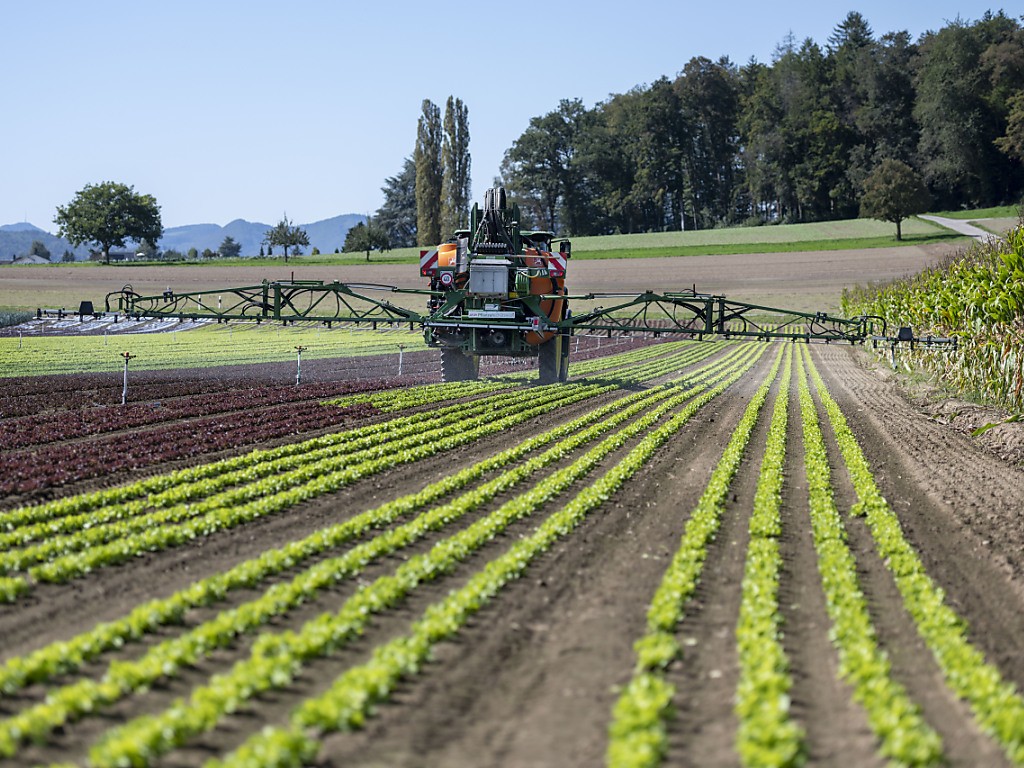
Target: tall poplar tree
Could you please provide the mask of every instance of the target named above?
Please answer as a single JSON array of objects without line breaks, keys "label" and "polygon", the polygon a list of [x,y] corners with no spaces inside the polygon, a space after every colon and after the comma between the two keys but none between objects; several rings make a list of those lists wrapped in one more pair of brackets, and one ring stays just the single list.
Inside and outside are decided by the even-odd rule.
[{"label": "tall poplar tree", "polygon": [[460,99],[449,96],[446,105],[443,127],[444,131],[442,147],[442,182],[441,235],[448,238],[454,230],[466,226],[468,222],[467,211],[471,194],[470,189],[470,166],[468,109]]},{"label": "tall poplar tree", "polygon": [[414,157],[416,178],[417,243],[421,246],[429,246],[439,243],[441,239],[442,161],[442,129],[440,109],[428,99],[422,102],[422,113],[418,121],[417,136]]}]

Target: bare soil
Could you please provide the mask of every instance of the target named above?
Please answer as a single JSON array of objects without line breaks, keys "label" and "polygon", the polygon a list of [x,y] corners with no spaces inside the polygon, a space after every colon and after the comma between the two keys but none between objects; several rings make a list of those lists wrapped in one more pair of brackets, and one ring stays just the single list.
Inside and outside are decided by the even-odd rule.
[{"label": "bare soil", "polygon": [[[632,644],[643,632],[646,608],[716,462],[773,356],[766,353],[753,372],[703,409],[635,478],[484,608],[452,641],[439,644],[433,659],[369,719],[364,730],[330,735],[321,748],[320,764],[371,767],[595,766],[603,762],[611,709],[634,664]],[[863,447],[878,482],[930,574],[968,625],[970,638],[1019,690],[1024,688],[1024,475],[1019,463],[1020,425],[1007,425],[999,442],[971,437],[931,399],[907,391],[890,369],[860,348],[812,345],[813,358]],[[0,660],[16,657],[122,614],[147,598],[161,596],[259,553],[408,492],[592,408],[589,402],[526,425],[521,429],[359,482],[348,489],[182,548],[148,554],[120,567],[103,569],[65,586],[43,586],[13,605],[0,606]],[[733,696],[738,668],[734,637],[749,517],[767,426],[764,413],[733,485],[719,534],[710,548],[701,584],[677,632],[685,654],[668,672],[677,690],[667,766],[736,766]],[[799,427],[791,423],[785,472],[782,597],[784,642],[793,670],[792,713],[806,730],[810,765],[882,766],[877,744],[848,686],[839,679],[809,523]],[[834,485],[880,642],[892,660],[894,673],[942,737],[950,766],[1008,765],[999,747],[976,727],[966,706],[947,691],[861,521],[846,514],[854,497],[831,434],[825,429]],[[267,723],[282,723],[296,703],[323,690],[343,670],[368,658],[375,645],[404,632],[420,613],[566,501],[581,484],[492,542],[450,575],[416,589],[405,603],[373,620],[364,637],[311,665],[287,688],[256,698],[213,730],[159,763],[168,766],[194,766],[232,747]],[[245,655],[252,644],[249,637],[169,681],[64,728],[47,743],[25,748],[11,765],[83,759],[89,744],[106,729],[145,712],[156,712]],[[272,624],[273,632],[297,627],[323,610],[335,610],[353,590],[441,538],[440,533],[369,569]],[[578,263],[590,272],[591,286],[643,281],[639,288],[678,283],[680,277],[640,271],[638,261]],[[44,685],[0,699],[0,718],[46,695]],[[187,628],[257,593],[249,590],[186,616]],[[110,659],[136,658],[153,639],[123,647],[82,671],[97,677]],[[795,279],[825,265],[804,261],[801,254],[779,254]],[[753,257],[743,256],[718,284],[750,285],[740,266]],[[204,369],[202,376],[245,377],[243,369]],[[516,494],[518,489],[498,498],[477,517]],[[166,627],[158,636],[171,637],[183,628]]]},{"label": "bare soil", "polygon": [[[835,311],[842,288],[870,281],[883,281],[915,273],[950,251],[950,245],[938,244],[846,251],[826,251],[608,260],[579,260],[571,263],[566,286],[573,292],[625,292],[685,290],[695,285],[699,291],[725,295],[732,299],[802,311]],[[80,267],[22,266],[0,270],[0,306],[33,309],[37,307],[65,307],[74,312],[84,298],[102,310],[105,296],[129,284],[140,295],[156,295],[169,288],[179,293],[258,285],[265,279],[271,281],[295,279],[369,283],[419,289],[424,285],[414,265],[366,264],[331,267],[298,263],[278,266],[129,266],[121,265]],[[405,301],[390,294],[388,299],[417,309],[423,302],[418,296]]]}]

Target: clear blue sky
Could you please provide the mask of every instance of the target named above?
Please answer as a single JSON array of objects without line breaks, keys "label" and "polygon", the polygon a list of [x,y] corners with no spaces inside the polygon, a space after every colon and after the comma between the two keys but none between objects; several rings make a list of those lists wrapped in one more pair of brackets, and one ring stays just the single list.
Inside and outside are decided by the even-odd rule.
[{"label": "clear blue sky", "polygon": [[278,1],[17,0],[1,4],[0,129],[0,225],[26,220],[52,232],[56,206],[68,202],[83,185],[112,179],[157,197],[166,227],[205,222],[224,224],[236,218],[275,223],[283,212],[300,224],[344,213],[371,213],[381,204],[383,179],[398,172],[412,150],[421,101],[427,97],[442,107],[449,93],[462,98],[469,109],[474,200],[491,184],[504,152],[534,117],[552,110],[562,98],[581,98],[587,106],[664,75],[673,77],[693,55],[769,62],[777,45],[790,33],[799,41],[809,37],[822,44],[851,9],[864,14],[876,34],[905,29],[915,38],[958,17],[971,21],[999,7],[969,0],[810,2],[747,0],[717,2],[569,0],[454,3],[444,0]]}]

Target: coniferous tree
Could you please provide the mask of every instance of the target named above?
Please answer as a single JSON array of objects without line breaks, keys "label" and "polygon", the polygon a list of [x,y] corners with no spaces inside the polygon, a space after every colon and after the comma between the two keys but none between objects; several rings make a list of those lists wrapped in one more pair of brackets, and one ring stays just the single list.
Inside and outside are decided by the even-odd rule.
[{"label": "coniferous tree", "polygon": [[38,256],[48,261],[52,260],[50,251],[46,248],[45,244],[38,240],[33,240],[29,250],[29,255]]},{"label": "coniferous tree", "polygon": [[218,252],[221,257],[228,258],[237,258],[241,252],[241,244],[236,241],[230,236],[226,236],[218,248]]},{"label": "coniferous tree", "polygon": [[394,176],[387,178],[383,188],[384,202],[376,213],[375,222],[387,232],[392,247],[405,247],[417,245],[416,166],[412,159],[407,157],[403,163],[402,171]]}]

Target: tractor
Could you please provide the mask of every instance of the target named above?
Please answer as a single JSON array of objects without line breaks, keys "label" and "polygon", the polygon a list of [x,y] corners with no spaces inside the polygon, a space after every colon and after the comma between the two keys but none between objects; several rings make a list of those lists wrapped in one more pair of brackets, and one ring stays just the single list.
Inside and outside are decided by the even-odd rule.
[{"label": "tractor", "polygon": [[475,203],[469,214],[469,228],[457,230],[451,240],[421,255],[421,275],[429,277],[431,294],[427,306],[428,322],[423,325],[427,345],[440,348],[444,381],[476,380],[481,356],[492,355],[539,358],[539,383],[546,384],[567,380],[570,328],[556,326],[570,316],[565,285],[566,266],[571,256],[571,243],[562,239],[554,252],[552,232],[520,229],[521,215],[517,204],[508,205],[505,188],[497,187],[486,191],[483,210]]}]

